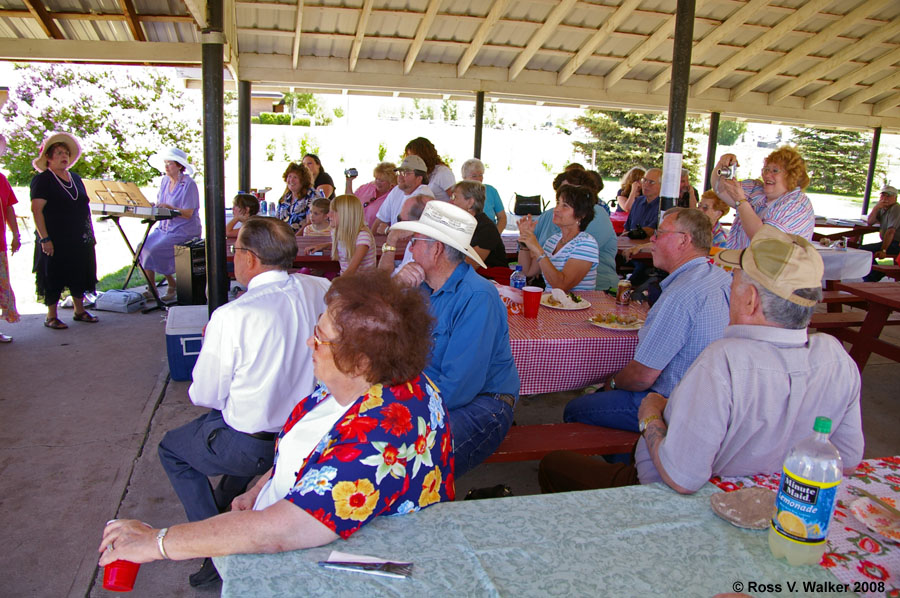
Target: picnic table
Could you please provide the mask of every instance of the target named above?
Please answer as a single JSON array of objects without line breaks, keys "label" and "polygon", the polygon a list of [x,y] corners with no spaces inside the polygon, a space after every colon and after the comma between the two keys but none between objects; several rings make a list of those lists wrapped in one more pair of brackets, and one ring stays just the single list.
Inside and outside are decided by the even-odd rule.
[{"label": "picnic table", "polygon": [[[849,584],[852,592],[856,583],[883,584],[879,596],[900,587],[900,546],[886,541],[855,520],[848,509],[859,487],[896,501],[900,496],[895,479],[900,473],[900,457],[864,461],[853,476],[842,482],[838,495],[838,506],[823,565],[796,568],[770,555],[766,531],[739,529],[714,515],[708,499],[721,489],[710,482],[693,495],[683,496],[661,484],[588,491],[442,503],[410,515],[378,518],[348,539],[326,546],[271,555],[235,555],[213,559],[223,579],[223,598],[263,594],[273,596],[322,595],[419,597],[424,596],[621,596],[684,595],[707,596],[737,590],[768,596],[766,590],[749,584],[781,584],[781,592],[791,593],[785,582],[796,582],[799,595],[842,596],[847,594],[803,590],[803,584]],[[327,559],[332,550],[414,563],[412,577],[397,579],[323,568],[316,563]],[[717,480],[730,491],[748,485],[778,484],[773,475]]]},{"label": "picnic table", "polygon": [[646,317],[647,305],[616,306],[614,297],[600,291],[580,291],[576,294],[592,304],[588,309],[572,311],[554,309],[541,305],[537,319],[528,319],[519,313],[508,315],[511,348],[521,381],[520,394],[527,395],[578,389],[599,381],[618,371],[632,359],[638,338],[636,331],[601,329],[589,323],[588,319],[596,314],[613,312],[634,315],[642,319]]},{"label": "picnic table", "polygon": [[829,332],[841,340],[851,343],[850,354],[862,372],[872,352],[900,362],[900,347],[879,338],[891,312],[896,310],[900,311],[900,282],[861,282],[859,283],[835,283],[835,289],[848,292],[867,301],[867,314],[858,332],[847,327]]}]

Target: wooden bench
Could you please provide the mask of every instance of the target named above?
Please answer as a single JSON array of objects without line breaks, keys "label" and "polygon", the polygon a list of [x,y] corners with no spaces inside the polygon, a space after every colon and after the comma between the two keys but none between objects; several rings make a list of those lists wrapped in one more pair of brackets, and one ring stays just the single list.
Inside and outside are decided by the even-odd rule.
[{"label": "wooden bench", "polygon": [[840,313],[843,305],[848,305],[865,309],[866,301],[852,294],[845,291],[833,290],[824,290],[820,303],[826,304],[828,313]]},{"label": "wooden bench", "polygon": [[[851,311],[853,312],[821,313],[814,313],[810,322],[809,328],[826,331],[832,329],[836,329],[862,326],[864,320],[866,316],[866,311]],[[893,313],[887,320],[886,325],[900,325],[900,313]]]},{"label": "wooden bench", "polygon": [[511,427],[506,437],[495,452],[485,462],[505,462],[537,460],[556,450],[567,450],[588,455],[605,455],[631,452],[639,437],[639,433],[577,423],[558,423],[554,424],[527,425],[523,426],[515,425]]},{"label": "wooden bench", "polygon": [[895,280],[896,281],[900,280],[900,265],[884,265],[884,266],[876,264],[877,265],[873,265],[872,270],[875,271],[880,272],[886,276]]}]

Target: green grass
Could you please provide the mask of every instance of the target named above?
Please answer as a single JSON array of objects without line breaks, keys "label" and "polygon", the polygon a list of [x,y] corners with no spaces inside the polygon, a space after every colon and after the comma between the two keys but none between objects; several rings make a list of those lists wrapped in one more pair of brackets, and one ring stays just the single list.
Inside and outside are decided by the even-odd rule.
[{"label": "green grass", "polygon": [[[113,289],[121,289],[127,275],[130,266],[124,266],[119,270],[103,277],[99,280],[96,288],[99,291],[107,291]],[[145,286],[146,282],[140,271],[136,269],[129,283],[129,288]],[[157,283],[165,280],[164,276],[158,274],[156,278]]]}]

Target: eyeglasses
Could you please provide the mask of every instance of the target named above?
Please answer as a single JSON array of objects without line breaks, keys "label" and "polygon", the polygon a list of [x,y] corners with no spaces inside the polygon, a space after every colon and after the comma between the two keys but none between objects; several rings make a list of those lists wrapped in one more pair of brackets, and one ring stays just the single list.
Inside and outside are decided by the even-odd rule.
[{"label": "eyeglasses", "polygon": [[336,343],[332,341],[324,341],[319,338],[320,330],[317,323],[314,327],[313,337],[315,349],[317,349],[321,345],[335,345]]},{"label": "eyeglasses", "polygon": [[660,229],[655,230],[653,237],[657,238],[662,235],[667,233],[676,234],[681,234],[685,235],[689,233],[683,231]]},{"label": "eyeglasses", "polygon": [[764,166],[762,170],[763,174],[771,174],[776,175],[782,172],[782,169],[774,166]]},{"label": "eyeglasses", "polygon": [[255,256],[259,259],[261,259],[259,255],[254,252],[254,251],[247,248],[241,247],[236,246],[238,245],[231,245],[230,249],[232,254],[234,254],[239,250],[247,251]]},{"label": "eyeglasses", "polygon": [[404,169],[402,170],[397,170],[398,175],[407,175],[414,174],[415,170],[408,169]]},{"label": "eyeglasses", "polygon": [[641,181],[643,184],[647,184],[656,185],[660,182],[652,179],[642,178]]},{"label": "eyeglasses", "polygon": [[436,239],[420,237],[414,237],[410,239],[409,243],[410,249],[417,242],[421,242],[432,243],[436,242]]}]

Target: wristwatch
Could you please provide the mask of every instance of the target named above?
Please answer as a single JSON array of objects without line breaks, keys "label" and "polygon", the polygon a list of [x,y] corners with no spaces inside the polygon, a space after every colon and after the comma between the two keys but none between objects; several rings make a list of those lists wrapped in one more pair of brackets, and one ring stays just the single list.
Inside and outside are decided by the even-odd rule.
[{"label": "wristwatch", "polygon": [[653,414],[639,421],[639,431],[642,435],[646,429],[651,422],[657,420],[662,420],[661,415]]},{"label": "wristwatch", "polygon": [[397,248],[388,244],[389,243],[384,243],[382,247],[382,253],[387,252],[396,252]]},{"label": "wristwatch", "polygon": [[609,390],[616,390],[616,386],[615,382],[614,377],[610,377],[606,384],[606,388]]}]

